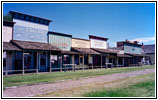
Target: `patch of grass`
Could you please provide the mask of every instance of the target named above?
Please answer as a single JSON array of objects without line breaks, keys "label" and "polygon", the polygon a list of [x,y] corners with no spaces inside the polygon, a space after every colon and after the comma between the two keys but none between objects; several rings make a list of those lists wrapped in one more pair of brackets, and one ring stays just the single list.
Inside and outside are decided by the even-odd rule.
[{"label": "patch of grass", "polygon": [[6,87],[22,85],[26,85],[27,83],[27,85],[39,83],[44,82],[54,82],[62,80],[73,79],[78,79],[84,77],[96,76],[103,75],[111,74],[116,73],[127,72],[139,70],[148,69],[154,68],[156,66],[145,66],[141,67],[124,67],[120,68],[106,69],[98,69],[88,70],[82,71],[82,70],[74,72],[73,71],[63,72],[53,72],[49,74],[50,73],[44,73],[36,75],[19,75],[7,76],[3,76],[3,88],[5,89]]},{"label": "patch of grass", "polygon": [[89,97],[154,97],[155,95],[155,85],[154,74],[153,74],[149,76],[153,76],[152,79],[149,79],[145,81],[134,84],[126,87],[125,85],[125,87],[113,88],[107,89],[109,88],[105,88],[99,91],[99,90],[97,91],[86,93],[85,92],[84,96]]}]

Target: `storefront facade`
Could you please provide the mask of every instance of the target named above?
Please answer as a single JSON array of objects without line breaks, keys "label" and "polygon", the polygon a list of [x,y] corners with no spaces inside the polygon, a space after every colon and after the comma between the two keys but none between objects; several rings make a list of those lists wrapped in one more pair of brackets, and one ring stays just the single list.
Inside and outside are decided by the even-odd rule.
[{"label": "storefront facade", "polygon": [[126,59],[126,65],[129,66],[133,66],[140,65],[141,62],[142,64],[144,53],[143,55],[142,45],[137,43],[139,42],[137,41],[129,41],[125,40],[127,41],[117,42],[117,47],[122,48],[124,50],[124,54],[131,56],[130,58],[126,58],[125,61]]},{"label": "storefront facade", "polygon": [[94,50],[100,53],[101,53],[101,57],[98,56],[96,60],[100,59],[98,60],[101,62],[94,61],[98,63],[95,64],[102,66],[103,67],[108,67],[107,63],[108,65],[109,63],[112,67],[112,65],[117,63],[117,58],[116,60],[117,56],[117,52],[113,51],[109,49],[108,48],[108,43],[107,42],[108,38],[99,37],[97,36],[89,35],[90,43],[91,44],[90,47]]},{"label": "storefront facade", "polygon": [[[34,16],[21,13],[20,12],[10,11],[11,16],[12,14],[13,21],[15,24],[13,28],[13,39],[12,43],[21,49],[22,49],[22,52],[16,53],[16,61],[21,61],[21,62],[16,65],[16,69],[22,69],[22,68],[26,70],[37,70],[37,67],[39,72],[42,71],[49,71],[50,69],[50,60],[51,56],[50,55],[55,53],[59,54],[59,50],[55,51],[57,49],[48,50],[47,45],[49,45],[48,42],[48,31],[49,23],[52,21],[50,20]],[[40,47],[42,48],[38,49],[38,45]],[[22,47],[25,45],[27,47]],[[34,46],[34,45],[37,46],[37,48],[35,47]],[[22,58],[22,62],[20,59]],[[56,48],[55,45],[54,48]],[[44,47],[41,47],[42,46]]]},{"label": "storefront facade", "polygon": [[[70,51],[72,46],[72,42],[71,38],[72,40],[72,35],[65,34],[56,32],[48,32],[48,42],[53,45],[59,48],[63,51],[62,53],[57,55],[58,54],[51,55],[52,67],[53,68],[59,68],[59,70],[61,66],[62,68],[63,70],[63,64],[70,64],[74,63],[72,61],[73,53]],[[59,66],[58,62],[61,63]],[[69,67],[73,67],[71,66],[66,66]]]},{"label": "storefront facade", "polygon": [[94,66],[94,62],[93,61],[94,57],[92,56],[99,55],[99,53],[91,49],[90,48],[90,41],[85,39],[76,38],[72,38],[72,51],[75,51],[80,53],[82,53],[78,55],[74,55],[74,63],[80,66],[89,67],[90,66]]}]

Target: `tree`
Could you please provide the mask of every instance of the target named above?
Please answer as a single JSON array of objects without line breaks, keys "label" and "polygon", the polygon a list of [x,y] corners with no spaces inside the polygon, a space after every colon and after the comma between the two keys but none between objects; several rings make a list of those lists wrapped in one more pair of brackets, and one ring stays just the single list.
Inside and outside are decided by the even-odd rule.
[{"label": "tree", "polygon": [[3,20],[8,21],[12,21],[12,17],[11,14],[7,14],[3,16]]}]

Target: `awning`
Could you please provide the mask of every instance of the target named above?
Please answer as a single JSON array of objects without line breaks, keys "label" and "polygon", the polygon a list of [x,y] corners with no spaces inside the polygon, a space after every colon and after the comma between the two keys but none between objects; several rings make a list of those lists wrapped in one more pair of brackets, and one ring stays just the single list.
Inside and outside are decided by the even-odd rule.
[{"label": "awning", "polygon": [[101,54],[89,48],[82,48],[72,47],[72,49],[71,47],[72,51],[76,51],[83,54],[98,54],[96,55]]},{"label": "awning", "polygon": [[116,51],[109,49],[104,49],[92,48],[94,50],[100,53],[113,53],[117,54],[117,51]]},{"label": "awning", "polygon": [[127,55],[132,56],[136,56],[141,57],[146,56],[148,55],[142,54],[136,54],[128,53],[124,53]]},{"label": "awning", "polygon": [[3,42],[3,50],[6,51],[21,51],[21,49],[12,44],[13,43],[7,42]]},{"label": "awning", "polygon": [[63,51],[60,53],[65,54],[80,54],[82,53],[71,51]]},{"label": "awning", "polygon": [[43,50],[56,51],[62,51],[60,49],[53,45],[48,43],[32,42],[28,41],[23,41],[15,40],[10,41],[15,45],[24,50]]},{"label": "awning", "polygon": [[125,54],[117,54],[118,57],[133,57]]}]

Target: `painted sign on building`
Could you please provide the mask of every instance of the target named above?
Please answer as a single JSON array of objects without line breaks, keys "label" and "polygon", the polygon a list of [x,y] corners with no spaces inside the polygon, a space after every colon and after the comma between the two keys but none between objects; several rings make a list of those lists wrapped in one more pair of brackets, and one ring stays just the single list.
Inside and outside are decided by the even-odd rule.
[{"label": "painted sign on building", "polygon": [[138,46],[130,44],[124,44],[124,52],[127,53],[137,54],[141,54],[142,50],[141,46]]},{"label": "painted sign on building", "polygon": [[13,39],[16,40],[29,41],[38,42],[42,42],[46,43],[48,42],[47,37],[49,22],[50,24],[51,20],[38,17],[22,13],[13,11],[10,11],[10,15],[11,14],[13,18],[13,22],[15,22],[13,30]]},{"label": "painted sign on building", "polygon": [[107,49],[107,41],[99,40],[94,39],[90,39],[91,44],[91,48],[96,48],[103,49]]},{"label": "painted sign on building", "polygon": [[50,43],[54,45],[55,46],[56,46],[61,49],[66,51],[70,51],[72,43],[71,42],[72,35],[69,35],[61,33],[53,32],[49,32],[48,36],[49,34],[49,41],[48,39],[49,43]]},{"label": "painted sign on building", "polygon": [[14,29],[13,33],[14,31],[13,38],[15,40],[20,40],[29,41],[38,42],[42,42],[47,43],[47,36],[48,30],[48,26],[44,25],[41,25],[37,23],[28,22],[26,21],[22,21],[17,19],[13,19],[14,22],[15,20],[16,24],[14,25]]},{"label": "painted sign on building", "polygon": [[89,40],[79,39],[76,38],[72,38],[72,47],[85,48],[90,48],[90,44]]}]

